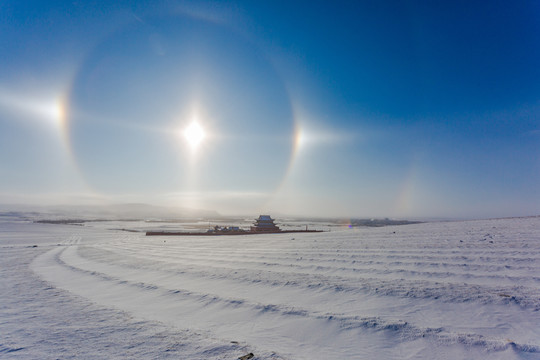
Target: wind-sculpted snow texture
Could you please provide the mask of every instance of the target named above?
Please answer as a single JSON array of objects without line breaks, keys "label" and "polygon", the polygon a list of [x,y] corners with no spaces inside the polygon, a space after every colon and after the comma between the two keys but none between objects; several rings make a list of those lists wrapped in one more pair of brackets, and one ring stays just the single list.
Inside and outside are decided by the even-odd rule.
[{"label": "wind-sculpted snow texture", "polygon": [[12,230],[2,232],[4,288],[19,288],[2,294],[2,312],[10,316],[0,324],[0,330],[8,335],[0,346],[0,355],[33,358],[36,353],[50,354],[50,358],[74,356],[78,358],[147,358],[234,359],[252,351],[257,359],[540,359],[540,217],[525,218],[419,224],[378,228],[366,228],[311,234],[273,234],[245,236],[187,237],[147,237],[142,234],[108,230],[96,224],[82,226],[31,224],[10,225]]}]

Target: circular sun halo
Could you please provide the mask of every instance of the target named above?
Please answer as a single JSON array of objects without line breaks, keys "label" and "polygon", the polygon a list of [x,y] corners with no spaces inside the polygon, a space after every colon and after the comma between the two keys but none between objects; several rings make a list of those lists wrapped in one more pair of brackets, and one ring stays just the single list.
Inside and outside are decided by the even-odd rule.
[{"label": "circular sun halo", "polygon": [[204,138],[205,137],[205,133],[202,127],[195,121],[194,121],[184,130],[183,134],[189,146],[192,150],[196,150]]}]

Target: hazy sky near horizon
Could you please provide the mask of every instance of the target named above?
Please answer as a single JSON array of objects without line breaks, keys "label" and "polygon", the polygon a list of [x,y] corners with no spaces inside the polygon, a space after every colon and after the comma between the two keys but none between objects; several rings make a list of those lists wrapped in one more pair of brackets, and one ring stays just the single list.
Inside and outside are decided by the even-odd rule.
[{"label": "hazy sky near horizon", "polygon": [[[0,204],[82,204],[139,202],[214,210],[224,214],[276,213],[297,215],[419,217],[490,217],[540,214],[540,3],[536,1],[358,1],[354,2],[302,1],[117,1],[113,2],[57,1],[6,1],[0,2]],[[199,129],[187,139],[185,132],[195,122]]]}]

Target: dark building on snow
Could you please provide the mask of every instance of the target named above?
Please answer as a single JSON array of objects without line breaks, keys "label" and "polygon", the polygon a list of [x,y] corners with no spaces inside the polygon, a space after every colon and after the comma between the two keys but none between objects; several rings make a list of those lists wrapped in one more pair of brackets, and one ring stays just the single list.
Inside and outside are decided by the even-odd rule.
[{"label": "dark building on snow", "polygon": [[254,226],[251,226],[251,231],[254,232],[268,232],[270,233],[279,232],[282,230],[274,223],[274,219],[273,219],[268,215],[260,215],[255,221]]}]

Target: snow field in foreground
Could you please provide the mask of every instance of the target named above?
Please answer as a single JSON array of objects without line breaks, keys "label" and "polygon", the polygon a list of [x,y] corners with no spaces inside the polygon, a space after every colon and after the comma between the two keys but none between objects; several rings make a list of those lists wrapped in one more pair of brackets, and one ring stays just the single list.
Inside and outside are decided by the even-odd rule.
[{"label": "snow field in foreground", "polygon": [[[123,337],[119,324],[126,326],[125,338],[133,343],[129,358],[148,358],[148,354],[173,355],[179,358],[202,359],[234,359],[246,352],[254,352],[258,359],[331,359],[346,358],[423,359],[444,358],[536,359],[540,354],[540,217],[529,218],[419,224],[395,227],[372,228],[313,234],[274,234],[251,236],[191,237],[146,237],[142,234],[79,226],[25,224],[1,233],[3,248],[21,259],[11,259],[1,269],[8,275],[7,286],[23,286],[18,283],[31,282],[32,297],[19,291],[4,295],[13,308],[7,310],[15,320],[31,308],[39,325],[42,310],[60,319],[76,334],[82,325],[91,332],[110,327],[114,329],[86,341],[95,342],[94,352],[107,359],[107,353],[120,354],[126,345],[112,339]],[[12,342],[0,349],[0,355],[21,346],[20,355],[34,348],[47,348],[46,344],[22,346],[21,335],[29,328],[36,332],[37,325],[11,322],[10,326],[20,327],[21,333],[10,331]],[[168,351],[151,334],[164,332],[163,342],[183,344]],[[116,314],[103,325],[93,311]],[[40,239],[43,243],[37,249],[24,246]],[[58,343],[65,343],[66,330],[59,334]],[[15,275],[14,265],[26,276]],[[81,308],[79,312],[64,309]],[[16,300],[26,296],[26,302]],[[83,352],[82,357],[94,357]]]},{"label": "snow field in foreground", "polygon": [[187,359],[234,359],[252,350],[244,344],[236,344],[202,335],[194,331],[171,328],[161,323],[135,317],[131,314],[115,309],[103,307],[88,300],[55,287],[35,276],[29,267],[30,262],[39,255],[56,247],[59,239],[70,242],[68,232],[48,226],[39,225],[11,226],[0,224],[0,239],[2,255],[0,261],[0,359],[7,359]]}]

